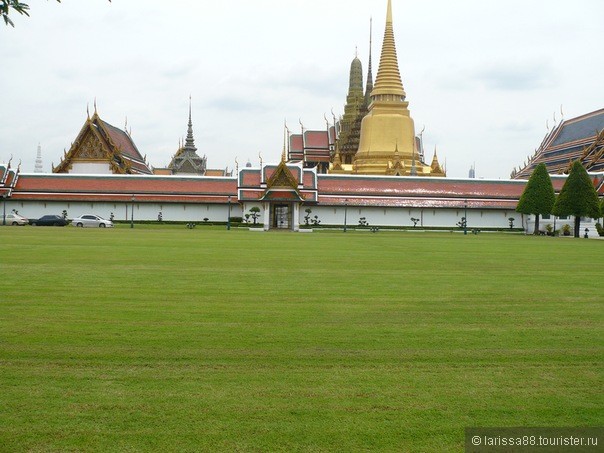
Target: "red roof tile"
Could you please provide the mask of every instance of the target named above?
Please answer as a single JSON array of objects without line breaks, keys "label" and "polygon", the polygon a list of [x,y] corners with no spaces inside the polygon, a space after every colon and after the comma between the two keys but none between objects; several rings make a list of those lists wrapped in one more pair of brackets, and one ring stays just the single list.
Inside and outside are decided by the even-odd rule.
[{"label": "red roof tile", "polygon": [[124,155],[140,162],[144,161],[143,157],[140,153],[129,135],[120,129],[104,121],[99,118],[99,121],[107,131],[111,139],[116,146]]},{"label": "red roof tile", "polygon": [[442,197],[442,196],[456,198],[483,196],[518,199],[524,189],[526,181],[489,181],[472,179],[458,180],[443,178],[399,177],[341,176],[330,175],[318,175],[319,193],[324,194],[331,194],[345,196],[365,195],[378,196],[386,195],[393,196]]},{"label": "red roof tile", "polygon": [[224,178],[149,176],[96,176],[57,174],[47,175],[28,174],[19,178],[14,193],[14,198],[33,199],[93,199],[118,200],[128,199],[134,194],[137,199],[144,200],[163,200],[195,202],[195,200],[205,200],[202,202],[226,202],[229,195],[236,198],[237,184],[235,178]]},{"label": "red roof tile", "polygon": [[305,148],[329,149],[329,140],[327,131],[305,131],[304,136],[304,144]]},{"label": "red roof tile", "polygon": [[299,151],[297,152],[302,152],[303,150],[303,144],[302,135],[300,134],[301,135],[295,134],[297,135],[290,135],[289,140],[289,146],[290,152]]}]

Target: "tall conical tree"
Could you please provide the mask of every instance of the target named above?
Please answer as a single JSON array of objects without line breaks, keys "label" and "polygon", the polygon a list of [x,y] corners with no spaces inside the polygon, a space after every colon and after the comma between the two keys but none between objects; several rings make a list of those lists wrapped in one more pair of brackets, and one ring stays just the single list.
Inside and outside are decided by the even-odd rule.
[{"label": "tall conical tree", "polygon": [[580,222],[582,216],[594,218],[598,218],[600,214],[600,203],[593,183],[580,161],[575,161],[572,166],[568,177],[554,205],[553,214],[560,216],[567,216],[571,215],[575,217],[574,228],[574,236],[579,238],[580,232]]},{"label": "tall conical tree", "polygon": [[555,194],[552,183],[545,164],[541,162],[534,170],[529,179],[517,206],[515,211],[525,214],[531,214],[535,215],[535,227],[534,234],[539,234],[539,223],[540,215],[546,215],[551,213],[555,202]]}]

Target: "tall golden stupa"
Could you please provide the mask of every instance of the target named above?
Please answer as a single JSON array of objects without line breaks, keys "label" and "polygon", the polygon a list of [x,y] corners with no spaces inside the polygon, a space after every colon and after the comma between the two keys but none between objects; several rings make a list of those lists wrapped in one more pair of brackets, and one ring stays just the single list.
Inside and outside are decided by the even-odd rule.
[{"label": "tall golden stupa", "polygon": [[399,70],[393,28],[391,0],[388,0],[386,24],[383,44],[377,78],[371,94],[371,102],[368,113],[362,120],[359,146],[352,165],[352,173],[374,175],[446,176],[438,162],[428,165],[422,161],[418,150],[413,119],[411,118]]}]

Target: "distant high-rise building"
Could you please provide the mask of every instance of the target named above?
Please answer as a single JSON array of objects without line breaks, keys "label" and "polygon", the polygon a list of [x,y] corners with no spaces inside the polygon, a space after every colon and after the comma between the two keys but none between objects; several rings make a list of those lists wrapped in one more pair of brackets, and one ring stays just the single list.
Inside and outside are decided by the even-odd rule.
[{"label": "distant high-rise building", "polygon": [[36,158],[34,172],[37,173],[43,173],[43,164],[41,150],[41,146],[42,145],[38,144],[37,151],[37,156]]},{"label": "distant high-rise building", "polygon": [[469,172],[469,176],[467,176],[471,179],[475,179],[476,177],[475,169],[475,165],[474,165],[470,168]]}]

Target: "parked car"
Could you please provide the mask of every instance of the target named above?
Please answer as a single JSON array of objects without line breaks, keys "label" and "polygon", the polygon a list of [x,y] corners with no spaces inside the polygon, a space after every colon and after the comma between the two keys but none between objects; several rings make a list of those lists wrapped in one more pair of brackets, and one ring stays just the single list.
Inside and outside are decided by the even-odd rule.
[{"label": "parked car", "polygon": [[60,215],[46,215],[38,219],[35,219],[30,221],[32,225],[36,226],[66,226],[69,222]]},{"label": "parked car", "polygon": [[14,213],[7,213],[5,219],[5,224],[8,225],[26,225],[30,222],[29,221],[28,219],[18,214]]},{"label": "parked car", "polygon": [[87,214],[88,215],[83,215],[72,220],[72,225],[78,227],[98,227],[102,228],[109,227],[114,227],[113,222],[105,219],[99,216]]}]

